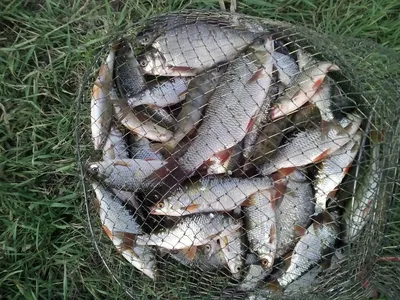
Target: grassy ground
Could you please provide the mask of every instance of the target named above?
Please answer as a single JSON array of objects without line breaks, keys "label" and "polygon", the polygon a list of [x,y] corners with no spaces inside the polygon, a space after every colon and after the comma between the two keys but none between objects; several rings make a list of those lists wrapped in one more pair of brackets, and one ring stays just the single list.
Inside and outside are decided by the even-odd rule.
[{"label": "grassy ground", "polygon": [[[218,9],[218,1],[146,0],[136,1],[66,0],[15,1],[1,0],[0,5],[0,296],[11,299],[50,299],[75,298],[117,299],[125,295],[118,285],[112,283],[110,277],[97,258],[86,230],[82,196],[77,191],[78,185],[75,166],[74,136],[75,97],[84,72],[94,56],[108,39],[107,34],[117,26],[123,26],[140,18],[158,12],[187,7]],[[400,51],[400,3],[395,0],[318,1],[306,0],[272,1],[251,0],[239,1],[239,12],[299,22],[313,26],[320,30],[371,39]]]}]

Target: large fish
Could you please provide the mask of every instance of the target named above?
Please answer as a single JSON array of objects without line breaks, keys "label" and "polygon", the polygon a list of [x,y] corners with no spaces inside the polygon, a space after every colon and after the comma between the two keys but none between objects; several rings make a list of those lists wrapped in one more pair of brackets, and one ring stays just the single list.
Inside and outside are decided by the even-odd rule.
[{"label": "large fish", "polygon": [[271,188],[273,184],[272,180],[267,177],[263,178],[253,178],[249,179],[237,178],[212,178],[206,177],[194,183],[189,184],[176,190],[167,198],[157,203],[152,210],[152,214],[157,214],[173,216],[181,216],[196,213],[201,213],[217,211],[229,211],[234,209],[241,204],[248,198],[259,191]]},{"label": "large fish", "polygon": [[270,113],[270,118],[273,120],[284,116],[294,112],[310,100],[310,99],[321,86],[328,72],[333,71],[338,71],[339,67],[329,62],[321,62],[304,70],[296,76],[292,78],[290,87],[288,87],[284,94],[278,99]]},{"label": "large fish", "polygon": [[107,138],[111,124],[112,118],[112,107],[109,97],[108,99],[112,86],[112,75],[114,67],[115,52],[112,48],[108,55],[105,63],[101,65],[98,77],[97,77],[92,89],[91,104],[91,124],[92,140],[94,144],[94,148],[98,150],[102,148]]},{"label": "large fish", "polygon": [[226,236],[221,236],[219,239],[219,244],[220,242],[222,252],[226,260],[228,267],[232,274],[234,278],[240,278],[241,272],[243,268],[244,264],[243,256],[244,248],[242,242],[243,232],[239,229]]},{"label": "large fish", "polygon": [[268,175],[279,170],[288,169],[288,171],[298,167],[320,162],[328,157],[343,146],[350,141],[359,128],[362,121],[360,115],[354,114],[343,118],[338,124],[334,123],[327,124],[323,135],[321,128],[315,128],[307,129],[298,133],[295,135],[270,158],[270,161],[260,168],[263,175]]},{"label": "large fish", "polygon": [[130,107],[136,107],[142,105],[153,105],[159,107],[165,107],[173,105],[178,103],[183,100],[189,84],[190,80],[184,77],[176,77],[164,82],[160,84],[157,84],[150,88],[144,90],[135,95],[133,95],[127,98],[128,103]]},{"label": "large fish", "polygon": [[336,190],[339,185],[348,172],[355,157],[359,149],[362,137],[362,132],[358,131],[348,143],[338,150],[331,156],[321,163],[314,183],[316,208],[314,213],[318,214],[322,212],[326,209],[326,205],[329,198],[333,197]]},{"label": "large fish", "polygon": [[222,252],[220,244],[217,240],[210,240],[207,244],[199,246],[193,246],[188,249],[176,250],[171,250],[169,253],[171,257],[186,266],[191,267],[195,267],[200,269],[204,271],[214,271],[224,269],[227,265],[226,259]]},{"label": "large fish", "polygon": [[310,217],[314,213],[313,192],[311,184],[302,171],[297,170],[288,176],[286,190],[279,205],[276,210],[277,242],[277,249],[276,256],[283,256],[292,249],[295,244],[299,229],[301,230],[305,228],[309,225]]},{"label": "large fish", "polygon": [[239,229],[241,224],[234,219],[226,215],[209,213],[211,214],[199,214],[183,217],[171,228],[166,228],[148,235],[143,235],[138,237],[137,242],[140,245],[152,245],[172,250],[177,248],[177,250],[206,244],[217,237],[227,235]]},{"label": "large fish", "polygon": [[150,50],[137,59],[147,74],[166,76],[193,76],[202,72],[219,64],[233,59],[259,36],[260,34],[201,22],[175,28],[169,31],[155,39]]},{"label": "large fish", "polygon": [[277,280],[280,286],[284,288],[299,278],[310,269],[320,262],[324,257],[330,253],[333,253],[336,240],[339,233],[339,229],[337,225],[328,213],[324,213],[315,217],[315,222],[308,227],[304,234],[297,243],[294,249],[291,257],[289,266],[287,269]]},{"label": "large fish", "polygon": [[273,265],[277,246],[276,225],[276,218],[275,207],[273,201],[277,197],[276,195],[277,191],[273,188],[256,193],[249,198],[246,205],[243,209],[245,218],[245,227],[249,241],[250,249],[258,255],[264,268],[269,270]]},{"label": "large fish", "polygon": [[345,212],[343,218],[346,224],[346,231],[345,240],[348,242],[352,242],[357,239],[369,221],[372,215],[373,209],[378,199],[379,187],[382,171],[379,159],[380,159],[381,143],[381,136],[376,132],[371,132],[371,148],[370,165],[366,173],[362,178],[361,183],[357,189],[353,200],[351,200],[347,203]]},{"label": "large fish", "polygon": [[99,183],[93,181],[92,185],[95,192],[97,201],[96,205],[98,209],[103,228],[105,232],[119,252],[136,268],[154,280],[157,274],[155,254],[151,248],[144,246],[137,246],[135,243],[136,236],[143,233],[139,224],[136,222],[134,213],[126,205],[122,203],[120,199],[116,197]]},{"label": "large fish", "polygon": [[[273,51],[273,41],[267,36],[263,39],[259,39],[249,48],[249,52],[245,55],[240,57],[231,63],[221,79],[222,84],[216,89],[210,99],[204,119],[198,130],[197,136],[180,157],[170,159],[166,166],[156,171],[146,180],[151,185],[160,184],[168,189],[182,182],[191,175],[204,163],[212,157],[228,151],[243,139],[252,126],[252,119],[259,109],[266,96],[271,82],[272,60],[270,55]],[[156,198],[161,195],[151,195]]]},{"label": "large fish", "polygon": [[109,186],[113,188],[130,191],[135,191],[141,187],[145,178],[155,170],[163,165],[163,161],[153,160],[126,159],[122,160],[117,159],[115,160],[109,160],[105,161],[88,163],[87,170],[91,176],[106,183]]},{"label": "large fish", "polygon": [[193,78],[190,82],[186,96],[185,101],[179,114],[177,117],[177,122],[174,135],[172,139],[163,145],[171,154],[180,141],[195,129],[201,121],[202,115],[209,99],[217,87],[217,85],[220,80],[223,73],[226,69],[226,65],[203,73]]},{"label": "large fish", "polygon": [[111,126],[111,127],[103,148],[103,160],[118,159],[125,159],[129,158],[128,149],[128,147],[123,135],[123,133],[114,125]]}]

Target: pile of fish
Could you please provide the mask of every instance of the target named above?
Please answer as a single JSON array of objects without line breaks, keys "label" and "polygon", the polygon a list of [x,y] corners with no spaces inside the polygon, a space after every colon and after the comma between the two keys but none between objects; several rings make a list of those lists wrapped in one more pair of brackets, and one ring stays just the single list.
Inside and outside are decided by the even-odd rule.
[{"label": "pile of fish", "polygon": [[[96,197],[95,203],[105,232],[118,250],[132,265],[152,279],[157,280],[157,260],[170,258],[186,266],[229,276],[235,281],[237,292],[261,290],[266,293],[293,290],[310,285],[327,266],[322,263],[334,256],[337,246],[354,241],[363,229],[378,186],[378,167],[372,163],[354,200],[349,204],[338,201],[336,194],[359,151],[364,134],[360,128],[364,119],[331,74],[340,72],[340,68],[332,62],[319,60],[301,49],[292,49],[271,32],[263,32],[225,25],[229,21],[210,18],[187,22],[175,17],[174,22],[166,20],[165,26],[150,24],[131,41],[124,39],[113,44],[93,86],[91,106],[91,126],[94,148],[102,153],[101,159],[95,158],[86,165]],[[379,156],[378,139],[374,134],[371,138],[371,158]]]}]

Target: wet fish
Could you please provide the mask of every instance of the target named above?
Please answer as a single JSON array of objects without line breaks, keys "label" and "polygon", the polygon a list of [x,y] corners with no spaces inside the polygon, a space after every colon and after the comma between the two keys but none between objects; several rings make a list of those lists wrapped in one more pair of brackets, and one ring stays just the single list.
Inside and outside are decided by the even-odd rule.
[{"label": "wet fish", "polygon": [[231,151],[227,152],[228,158],[225,156],[214,156],[208,160],[207,165],[207,175],[223,174],[232,175],[234,171],[240,170],[240,162],[243,152],[243,143],[241,142],[234,146]]},{"label": "wet fish", "polygon": [[143,235],[138,237],[137,242],[140,245],[152,245],[172,250],[177,248],[177,250],[206,244],[217,236],[222,235],[227,235],[239,229],[241,225],[236,220],[226,215],[210,213],[212,214],[199,214],[183,217],[171,228],[166,228],[156,233],[153,233],[149,235]]},{"label": "wet fish", "polygon": [[302,71],[312,66],[317,64],[317,61],[314,56],[302,49],[298,49],[296,52],[297,56],[297,62],[299,67]]},{"label": "wet fish", "polygon": [[[221,236],[219,239],[219,244],[220,242],[222,252],[226,260],[228,267],[232,274],[234,278],[240,278],[241,272],[243,268],[244,264],[243,255],[244,249],[242,242],[243,232],[239,229],[226,236]],[[241,223],[240,219],[237,221]]]},{"label": "wet fish", "polygon": [[273,188],[258,192],[251,196],[243,209],[245,218],[245,227],[249,241],[250,249],[258,255],[264,268],[267,269],[271,269],[273,265],[277,246],[276,227],[276,222],[275,207],[273,201],[277,196],[276,195],[277,191]]},{"label": "wet fish", "polygon": [[172,139],[163,145],[171,154],[180,141],[197,127],[201,120],[203,111],[207,104],[209,98],[217,87],[222,75],[226,69],[225,65],[220,67],[203,73],[193,78],[189,85],[185,101],[179,114],[177,117],[177,123],[175,129],[175,133]]},{"label": "wet fish", "polygon": [[188,24],[166,32],[155,40],[151,45],[153,48],[138,58],[139,62],[146,74],[166,76],[193,76],[202,72],[219,64],[233,59],[259,36],[259,33],[254,33],[206,23],[200,22],[194,24]]},{"label": "wet fish", "polygon": [[152,210],[152,214],[157,214],[173,216],[182,216],[197,213],[202,213],[218,211],[229,211],[234,209],[243,203],[247,198],[261,190],[269,189],[274,186],[272,180],[268,178],[255,178],[249,179],[224,177],[226,178],[215,178],[205,177],[194,183],[179,188],[175,191],[167,198],[157,203]]},{"label": "wet fish", "polygon": [[123,133],[114,125],[111,126],[111,127],[103,148],[103,160],[118,159],[125,159],[129,157],[128,152],[128,147],[123,135]]},{"label": "wet fish", "polygon": [[200,246],[194,246],[188,249],[176,250],[170,250],[170,256],[174,259],[186,266],[191,267],[195,267],[200,269],[204,271],[214,271],[225,268],[227,264],[225,257],[222,252],[221,247],[217,240],[210,240],[207,244]]},{"label": "wet fish", "polygon": [[134,96],[140,92],[146,89],[147,85],[141,70],[138,62],[134,54],[133,50],[131,46],[128,42],[123,40],[118,43],[115,47],[116,49],[115,66],[116,82],[119,90],[122,96],[126,98],[129,98]]},{"label": "wet fish", "polygon": [[329,62],[319,62],[319,63],[306,69],[293,78],[290,87],[288,87],[283,96],[279,98],[270,113],[270,118],[273,120],[291,113],[295,111],[309,101],[322,84],[328,72],[340,70],[339,67]]},{"label": "wet fish", "polygon": [[289,172],[295,168],[308,165],[313,163],[317,163],[324,160],[350,141],[350,140],[358,130],[361,123],[361,116],[354,114],[343,118],[339,124],[330,124],[326,126],[325,134],[323,134],[320,128],[313,128],[297,133],[288,143],[283,146],[270,158],[270,162],[261,167],[261,173],[264,175],[268,175],[279,170]]},{"label": "wet fish", "polygon": [[362,136],[362,134],[359,130],[348,143],[338,150],[328,158],[322,162],[314,183],[316,204],[315,211],[316,215],[322,212],[326,209],[326,204],[329,198],[333,197],[337,188],[347,174],[356,155],[359,149]]},{"label": "wet fish", "polygon": [[255,289],[259,283],[263,281],[268,275],[270,272],[270,270],[266,270],[262,265],[257,265],[253,264],[248,267],[248,269],[247,274],[240,284],[239,283],[238,289],[242,291],[251,291]]},{"label": "wet fish", "polygon": [[143,137],[137,136],[132,135],[131,138],[130,154],[132,159],[153,160],[164,160],[163,156],[159,153],[154,150],[153,148],[153,144],[151,144],[149,140]]},{"label": "wet fish", "polygon": [[135,212],[138,216],[143,218],[145,216],[141,213],[140,209],[141,207],[141,203],[134,192],[126,191],[113,188],[111,188],[111,190],[115,196],[115,197],[119,199],[125,203],[127,203],[133,207],[136,211]]},{"label": "wet fish", "polygon": [[130,191],[135,191],[141,187],[144,179],[156,169],[163,165],[163,161],[151,160],[150,161],[135,159],[128,159],[120,160],[110,160],[98,162],[92,162],[87,165],[87,170],[90,174],[92,176],[102,181],[113,188]]},{"label": "wet fish", "polygon": [[276,67],[279,74],[279,78],[281,82],[287,86],[289,86],[290,85],[292,80],[300,71],[299,67],[296,62],[290,55],[286,55],[281,53],[277,51],[275,51],[272,55],[275,61],[274,64]]},{"label": "wet fish", "polygon": [[159,107],[165,107],[173,105],[178,103],[184,99],[190,81],[188,78],[180,77],[176,77],[171,79],[160,84],[156,84],[156,85],[128,98],[127,99],[129,106],[133,108],[142,105],[153,105]]},{"label": "wet fish", "polygon": [[307,228],[304,235],[300,238],[293,251],[288,269],[277,280],[281,287],[284,288],[299,278],[311,268],[321,261],[326,255],[333,252],[336,239],[339,233],[339,229],[328,213],[324,213],[315,218],[315,222]]},{"label": "wet fish", "polygon": [[146,121],[150,121],[163,128],[165,128],[169,130],[169,131],[173,131],[174,128],[176,124],[176,120],[173,115],[169,113],[166,109],[152,105],[140,105],[142,106],[137,106],[134,110],[137,114],[142,115],[143,115],[142,119]]},{"label": "wet fish", "polygon": [[271,82],[270,74],[272,70],[272,60],[270,54],[273,50],[273,42],[268,36],[263,40],[259,39],[250,47],[254,51],[242,56],[230,64],[221,79],[224,84],[220,85],[212,95],[203,121],[198,129],[197,136],[180,157],[168,160],[168,164],[155,172],[146,180],[151,185],[159,184],[169,189],[175,185],[180,183],[195,172],[202,164],[212,157],[224,153],[241,141],[252,126],[252,120],[265,98]]},{"label": "wet fish", "polygon": [[371,152],[370,165],[366,173],[362,178],[362,182],[357,189],[355,194],[354,201],[349,201],[346,206],[346,210],[343,216],[343,218],[346,224],[346,231],[345,240],[348,242],[352,242],[357,239],[371,218],[373,208],[376,204],[379,191],[379,185],[382,171],[379,158],[381,149],[381,143],[382,139],[379,133],[375,132],[371,132]]},{"label": "wet fish", "polygon": [[112,106],[110,101],[108,95],[112,87],[112,75],[114,67],[115,51],[111,49],[106,59],[106,61],[100,68],[99,74],[95,81],[92,91],[91,104],[91,125],[92,139],[95,150],[101,150],[107,138],[111,124],[112,118]]},{"label": "wet fish", "polygon": [[318,279],[318,275],[324,270],[323,266],[319,265],[317,265],[293,282],[287,286],[284,292],[284,295],[291,296],[295,296],[305,295],[307,292],[307,288],[309,288],[314,284],[315,284]]},{"label": "wet fish", "polygon": [[110,95],[112,101],[116,116],[119,122],[131,131],[136,134],[154,141],[165,142],[172,138],[173,135],[171,131],[166,129],[163,127],[150,120],[144,116],[141,117],[133,112],[131,108],[127,104],[126,100],[119,100],[116,94],[113,90]]},{"label": "wet fish", "polygon": [[310,217],[314,212],[314,205],[313,201],[314,197],[310,181],[306,177],[303,172],[297,170],[287,177],[286,191],[279,205],[276,210],[277,242],[277,248],[276,257],[281,256],[282,257],[292,249],[296,242],[296,238],[299,234],[298,232],[303,230],[308,227],[310,221]]}]

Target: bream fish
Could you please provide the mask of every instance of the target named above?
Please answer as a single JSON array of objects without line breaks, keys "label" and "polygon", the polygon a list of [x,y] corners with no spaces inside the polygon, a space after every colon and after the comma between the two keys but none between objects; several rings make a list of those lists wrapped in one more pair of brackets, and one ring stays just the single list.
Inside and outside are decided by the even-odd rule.
[{"label": "bream fish", "polygon": [[[227,262],[228,267],[232,274],[234,278],[240,278],[241,272],[243,268],[244,264],[243,255],[243,246],[242,242],[243,232],[239,229],[230,234],[219,238],[219,242],[221,246],[221,250]],[[240,222],[240,220],[237,221]]]}]

